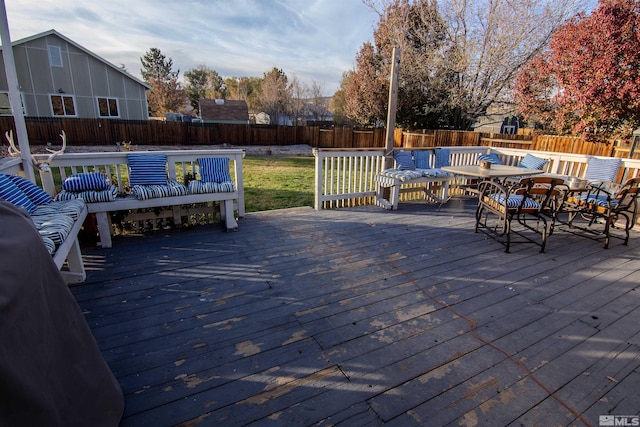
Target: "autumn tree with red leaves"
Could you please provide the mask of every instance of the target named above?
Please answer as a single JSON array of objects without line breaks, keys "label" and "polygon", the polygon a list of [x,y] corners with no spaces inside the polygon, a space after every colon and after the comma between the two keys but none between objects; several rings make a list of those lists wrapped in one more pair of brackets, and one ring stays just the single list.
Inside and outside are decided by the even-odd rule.
[{"label": "autumn tree with red leaves", "polygon": [[581,0],[362,0],[379,14],[380,21],[374,32],[374,42],[364,44],[357,56],[355,69],[344,75],[340,93],[344,98],[344,112],[347,117],[362,124],[385,123],[391,61],[393,48],[400,47],[401,57],[399,75],[398,104],[396,123],[405,128],[442,128],[469,129],[493,104],[512,101],[513,80],[522,66],[547,45],[554,30],[581,9]]},{"label": "autumn tree with red leaves", "polygon": [[640,126],[640,3],[636,0],[600,0],[598,8],[589,15],[580,14],[556,31],[547,49],[525,66],[516,80],[516,101],[520,106],[519,110],[527,120],[539,122],[549,129],[561,134],[579,134],[590,140],[601,140],[629,137],[634,128]]}]

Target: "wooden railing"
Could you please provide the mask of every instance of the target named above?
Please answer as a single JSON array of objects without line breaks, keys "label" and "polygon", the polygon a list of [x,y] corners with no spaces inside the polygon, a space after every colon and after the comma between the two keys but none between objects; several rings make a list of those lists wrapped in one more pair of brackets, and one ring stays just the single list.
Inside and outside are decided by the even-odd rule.
[{"label": "wooden railing", "polygon": [[[316,159],[315,182],[315,209],[322,209],[348,207],[369,204],[373,204],[376,190],[374,176],[384,169],[385,150],[349,150],[319,149],[314,151]],[[452,165],[468,165],[477,163],[477,156],[490,150],[497,152],[505,164],[516,165],[530,150],[510,148],[493,148],[476,146],[474,147],[447,147],[451,153],[450,161]],[[535,152],[536,156],[550,160],[545,167],[545,172],[580,177],[584,175],[589,156],[581,154],[558,153],[549,151]],[[622,159],[618,182],[640,176],[640,160],[632,159]],[[409,192],[401,195],[401,201],[416,199],[416,194]]]}]

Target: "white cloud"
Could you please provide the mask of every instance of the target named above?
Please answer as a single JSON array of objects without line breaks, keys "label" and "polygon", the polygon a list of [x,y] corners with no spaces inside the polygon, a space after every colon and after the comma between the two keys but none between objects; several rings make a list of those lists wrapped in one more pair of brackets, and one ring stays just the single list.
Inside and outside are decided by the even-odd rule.
[{"label": "white cloud", "polygon": [[140,58],[152,47],[158,48],[168,58],[173,60],[174,70],[186,71],[203,64],[217,71],[223,76],[261,76],[275,66],[309,84],[314,80],[323,83],[327,96],[337,90],[343,72],[353,67],[356,54],[365,41],[371,40],[377,16],[359,0],[208,0],[131,0],[91,1],[80,2],[69,0],[5,0],[11,36],[15,40],[52,29],[56,30],[115,65],[125,65],[130,73],[139,76]]}]

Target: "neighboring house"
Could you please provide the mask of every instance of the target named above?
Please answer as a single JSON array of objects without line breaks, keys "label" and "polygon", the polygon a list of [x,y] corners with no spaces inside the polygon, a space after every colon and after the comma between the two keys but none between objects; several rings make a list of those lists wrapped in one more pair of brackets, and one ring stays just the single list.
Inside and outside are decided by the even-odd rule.
[{"label": "neighboring house", "polygon": [[242,124],[249,124],[249,114],[247,102],[243,100],[202,99],[199,99],[199,112],[203,123],[219,123]]},{"label": "neighboring house", "polygon": [[[113,118],[133,120],[145,120],[149,119],[146,90],[152,89],[146,83],[134,77],[121,68],[110,63],[54,30],[51,30],[12,42],[18,80],[25,115],[35,117]],[[10,115],[4,59],[0,56],[0,115]]]}]

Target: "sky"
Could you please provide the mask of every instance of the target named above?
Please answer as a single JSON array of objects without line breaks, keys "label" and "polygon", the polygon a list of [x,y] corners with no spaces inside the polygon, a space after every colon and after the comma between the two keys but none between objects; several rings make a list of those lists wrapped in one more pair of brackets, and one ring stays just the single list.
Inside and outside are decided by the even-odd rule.
[{"label": "sky", "polygon": [[275,67],[283,70],[290,79],[294,76],[310,87],[313,80],[323,86],[323,95],[330,96],[338,89],[343,72],[355,68],[355,58],[363,43],[373,39],[373,33],[378,21],[378,15],[358,0],[87,0],[5,0],[11,40],[14,41],[53,29],[118,67],[124,65],[129,73],[140,78],[141,57],[152,48],[158,48],[166,58],[173,61],[173,71],[179,70],[182,79],[184,72],[203,65],[218,72],[223,77],[261,77]]}]

